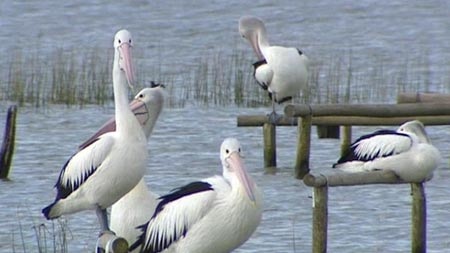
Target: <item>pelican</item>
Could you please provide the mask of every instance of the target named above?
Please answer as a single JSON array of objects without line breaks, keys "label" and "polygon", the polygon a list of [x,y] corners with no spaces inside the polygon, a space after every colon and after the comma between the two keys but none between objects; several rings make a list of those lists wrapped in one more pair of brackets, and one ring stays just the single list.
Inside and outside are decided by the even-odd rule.
[{"label": "pelican", "polygon": [[223,169],[223,176],[217,176],[194,182],[173,190],[169,194],[162,196],[150,220],[145,224],[141,226],[143,232],[139,239],[129,248],[132,250],[141,247],[141,252],[165,252],[208,253],[212,252],[219,253],[228,253],[240,246],[250,237],[260,223],[262,215],[262,194],[245,170],[242,158],[242,149],[237,139],[228,138],[223,141],[220,149],[220,153]]},{"label": "pelican", "polygon": [[126,30],[121,30],[116,33],[113,44],[115,51],[113,65],[113,82],[115,106],[116,131],[104,133],[94,140],[86,144],[66,162],[61,171],[56,184],[57,194],[54,202],[41,211],[47,219],[53,219],[65,214],[69,214],[89,209],[95,209],[99,220],[102,231],[109,231],[106,209],[135,187],[144,175],[147,156],[146,146],[147,140],[140,123],[128,106],[128,92],[127,85],[132,86],[134,74],[131,56],[133,41],[130,33]]},{"label": "pelican", "polygon": [[301,89],[306,89],[308,81],[308,58],[299,49],[291,47],[271,46],[268,41],[266,33],[266,29],[263,21],[256,17],[248,16],[240,17],[239,24],[239,31],[242,37],[248,40],[259,60],[253,64],[254,68],[254,76],[257,82],[263,89],[268,91],[268,94],[272,101],[272,113],[270,114],[272,122],[275,123],[277,119],[275,111],[275,102],[280,104],[291,99],[299,93]]},{"label": "pelican", "polygon": [[416,120],[404,123],[396,131],[383,129],[370,134],[364,135],[351,144],[350,148],[347,153],[342,156],[333,167],[349,172],[356,172],[378,170],[392,170],[401,180],[409,182],[420,182],[431,179],[433,172],[437,167],[441,159],[441,155],[437,148],[432,145],[423,125],[420,121]]}]

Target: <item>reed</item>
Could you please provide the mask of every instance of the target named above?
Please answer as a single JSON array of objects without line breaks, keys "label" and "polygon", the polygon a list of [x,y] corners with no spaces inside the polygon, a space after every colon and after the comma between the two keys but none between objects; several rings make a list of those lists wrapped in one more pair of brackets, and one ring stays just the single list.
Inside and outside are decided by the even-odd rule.
[{"label": "reed", "polygon": [[[6,71],[0,72],[0,100],[17,102],[20,106],[29,105],[37,107],[53,104],[62,104],[82,107],[88,104],[104,105],[113,101],[111,77],[112,52],[108,49],[94,48],[85,53],[80,53],[77,49],[69,50],[57,49],[48,55],[43,55],[15,50],[8,59]],[[395,100],[396,92],[423,91],[450,92],[450,80],[447,76],[441,77],[438,87],[430,87],[431,80],[430,61],[426,55],[420,59],[407,59],[399,62],[395,72],[374,56],[370,62],[365,63],[366,69],[356,68],[354,62],[355,56],[350,52],[310,61],[309,78],[309,86],[294,98],[294,103],[332,103],[391,102]],[[138,66],[136,92],[143,87],[148,87],[151,80],[167,85],[168,107],[182,107],[189,103],[204,106],[224,106],[253,107],[268,106],[270,101],[265,91],[261,90],[254,80],[252,63],[255,58],[248,52],[235,49],[229,54],[218,52],[209,52],[199,58],[182,73],[165,74],[161,64],[150,70],[144,70]]]}]

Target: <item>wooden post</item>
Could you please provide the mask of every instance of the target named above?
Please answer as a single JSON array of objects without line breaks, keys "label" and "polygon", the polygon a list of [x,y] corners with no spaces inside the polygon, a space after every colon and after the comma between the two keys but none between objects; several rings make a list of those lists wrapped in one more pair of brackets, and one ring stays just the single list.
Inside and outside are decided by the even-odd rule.
[{"label": "wooden post", "polygon": [[8,110],[3,141],[2,146],[0,150],[0,179],[7,179],[9,175],[13,156],[15,143],[16,121],[17,109],[17,105],[11,105]]},{"label": "wooden post", "polygon": [[128,242],[123,238],[115,236],[115,234],[111,232],[103,232],[98,239],[96,253],[128,253]]},{"label": "wooden post", "polygon": [[341,156],[343,156],[348,150],[351,144],[352,133],[352,129],[350,125],[343,125],[345,126],[341,126],[342,135],[341,144]]},{"label": "wooden post", "polygon": [[313,237],[312,242],[313,240],[312,251],[314,253],[323,253],[327,252],[327,236],[328,214],[328,186],[322,186],[320,187],[314,187],[313,192]]},{"label": "wooden post", "polygon": [[276,126],[273,124],[269,123],[265,123],[263,126],[264,152],[264,165],[266,168],[269,167],[276,167]]},{"label": "wooden post", "polygon": [[422,183],[411,183],[412,199],[412,245],[411,243],[412,248],[411,253],[426,253],[426,198],[423,185]]},{"label": "wooden post", "polygon": [[306,115],[308,116],[298,117],[298,134],[297,149],[295,169],[295,177],[298,179],[302,179],[305,175],[309,173],[309,167],[310,147],[311,129],[312,115]]}]

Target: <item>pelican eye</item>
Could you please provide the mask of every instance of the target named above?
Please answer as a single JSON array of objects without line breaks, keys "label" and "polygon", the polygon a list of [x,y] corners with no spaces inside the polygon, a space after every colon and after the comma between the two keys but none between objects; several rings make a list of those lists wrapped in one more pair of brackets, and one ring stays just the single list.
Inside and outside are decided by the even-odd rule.
[{"label": "pelican eye", "polygon": [[145,96],[143,94],[139,94],[139,98],[143,98]]},{"label": "pelican eye", "polygon": [[226,154],[229,154],[229,149],[227,149],[225,150]]},{"label": "pelican eye", "polygon": [[119,38],[118,43],[121,44],[121,40]]},{"label": "pelican eye", "polygon": [[131,44],[131,39],[129,39],[129,43]]},{"label": "pelican eye", "polygon": [[238,150],[239,154],[241,152],[241,148],[239,148]]}]

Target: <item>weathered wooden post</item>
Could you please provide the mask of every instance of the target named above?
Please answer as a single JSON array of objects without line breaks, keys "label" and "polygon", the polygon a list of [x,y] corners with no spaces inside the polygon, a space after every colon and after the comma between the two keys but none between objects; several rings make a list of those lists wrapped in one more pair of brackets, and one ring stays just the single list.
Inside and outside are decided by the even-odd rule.
[{"label": "weathered wooden post", "polygon": [[295,177],[298,179],[302,179],[305,175],[309,173],[309,166],[310,148],[311,130],[312,116],[310,113],[309,115],[303,116],[298,118],[298,133],[297,150],[295,168]]},{"label": "weathered wooden post", "polygon": [[327,252],[327,236],[328,214],[328,188],[326,185],[324,186],[313,187],[313,235],[312,242],[313,240],[312,251],[314,253],[323,253]]},{"label": "weathered wooden post", "polygon": [[12,105],[8,109],[4,135],[2,146],[0,150],[0,179],[7,179],[9,175],[13,156],[15,144],[16,121],[17,109],[17,105]]},{"label": "weathered wooden post", "polygon": [[341,144],[341,156],[342,156],[346,153],[350,146],[351,145],[352,131],[351,125],[343,125],[345,126],[341,126],[342,135]]},{"label": "weathered wooden post", "polygon": [[269,167],[276,167],[277,164],[276,159],[276,127],[274,124],[270,123],[265,123],[263,124],[264,154],[264,165],[266,168]]},{"label": "weathered wooden post", "polygon": [[411,243],[412,248],[411,253],[426,253],[426,198],[424,188],[422,183],[411,183],[412,199],[412,239],[411,237],[412,245]]}]

